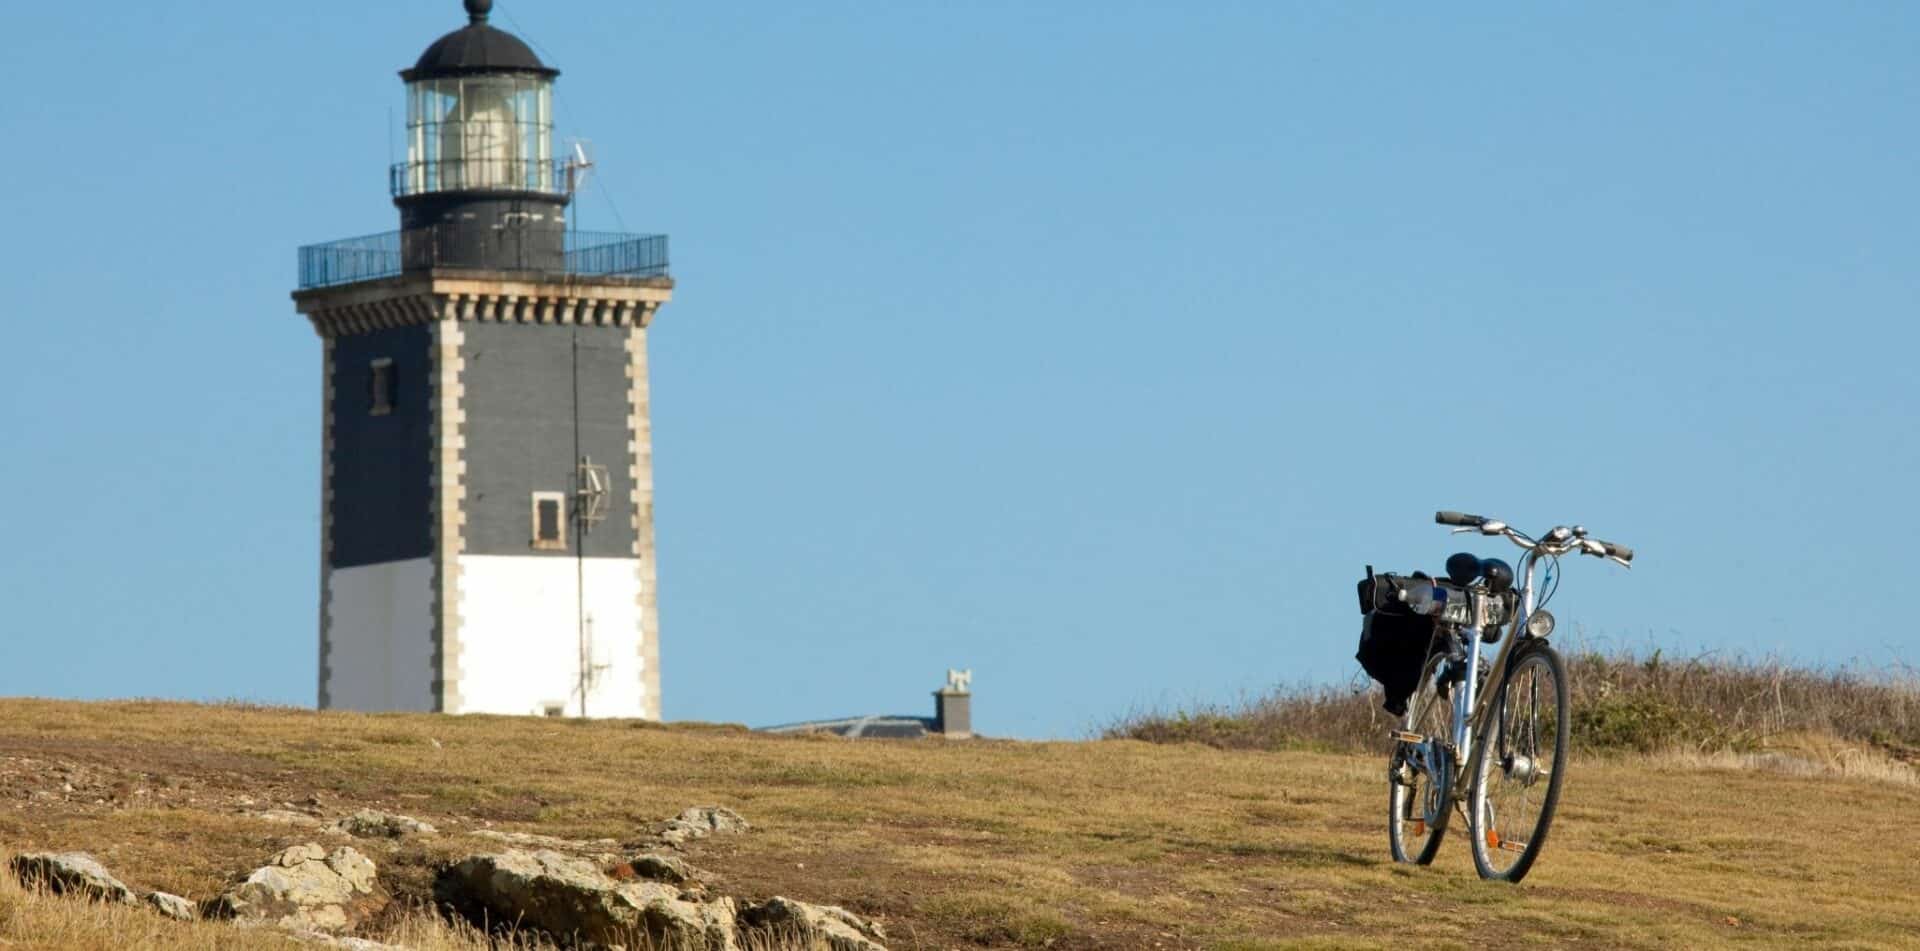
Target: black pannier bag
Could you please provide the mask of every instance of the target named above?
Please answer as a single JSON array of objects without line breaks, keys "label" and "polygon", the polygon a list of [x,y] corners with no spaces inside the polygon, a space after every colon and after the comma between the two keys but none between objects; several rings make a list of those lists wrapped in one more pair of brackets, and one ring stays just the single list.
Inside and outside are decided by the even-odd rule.
[{"label": "black pannier bag", "polygon": [[[1356,658],[1369,675],[1383,686],[1385,696],[1383,707],[1394,716],[1404,716],[1408,701],[1417,688],[1421,672],[1431,649],[1435,632],[1434,619],[1414,613],[1398,598],[1400,587],[1409,580],[1389,574],[1376,576],[1369,567],[1368,576],[1359,583],[1358,591],[1363,624]],[[1415,573],[1414,579],[1427,579],[1423,573]]]}]

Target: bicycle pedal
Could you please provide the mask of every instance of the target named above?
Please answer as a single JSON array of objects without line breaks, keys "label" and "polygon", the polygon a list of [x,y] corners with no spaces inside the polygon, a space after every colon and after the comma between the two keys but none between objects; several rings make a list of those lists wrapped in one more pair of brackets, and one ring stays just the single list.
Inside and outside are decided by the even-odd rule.
[{"label": "bicycle pedal", "polygon": [[1390,737],[1396,741],[1412,744],[1419,744],[1426,742],[1426,737],[1420,734],[1401,730],[1390,731]]}]

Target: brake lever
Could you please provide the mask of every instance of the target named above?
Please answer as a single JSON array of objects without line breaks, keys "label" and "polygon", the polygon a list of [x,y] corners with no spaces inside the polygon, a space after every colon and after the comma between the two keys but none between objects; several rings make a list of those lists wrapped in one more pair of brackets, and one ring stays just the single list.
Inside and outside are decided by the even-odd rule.
[{"label": "brake lever", "polygon": [[1459,527],[1451,529],[1450,534],[1455,535],[1466,533],[1471,533],[1479,530],[1475,528],[1465,527]]},{"label": "brake lever", "polygon": [[1631,563],[1616,556],[1605,556],[1607,560],[1611,561],[1631,571],[1632,567]]}]

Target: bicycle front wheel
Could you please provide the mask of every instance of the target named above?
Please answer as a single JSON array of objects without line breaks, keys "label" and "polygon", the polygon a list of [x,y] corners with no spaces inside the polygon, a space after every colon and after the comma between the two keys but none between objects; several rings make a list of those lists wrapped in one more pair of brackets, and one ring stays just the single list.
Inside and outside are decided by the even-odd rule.
[{"label": "bicycle front wheel", "polygon": [[1545,844],[1563,784],[1570,733],[1569,689],[1561,657],[1542,641],[1524,648],[1511,662],[1494,701],[1485,735],[1476,739],[1468,797],[1469,838],[1476,868],[1482,878],[1518,882],[1529,872]]},{"label": "bicycle front wheel", "polygon": [[1404,731],[1424,736],[1424,743],[1397,741],[1389,767],[1389,835],[1391,852],[1396,862],[1430,865],[1444,839],[1453,806],[1453,758],[1449,735],[1452,708],[1447,694],[1440,691],[1439,672],[1446,658],[1438,655],[1428,661],[1404,722]]}]

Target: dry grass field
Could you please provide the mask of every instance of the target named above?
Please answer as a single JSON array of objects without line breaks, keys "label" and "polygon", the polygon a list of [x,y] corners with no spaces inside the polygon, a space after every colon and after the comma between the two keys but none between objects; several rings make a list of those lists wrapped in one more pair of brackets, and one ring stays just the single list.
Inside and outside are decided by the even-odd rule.
[{"label": "dry grass field", "polygon": [[[362,846],[403,908],[368,931],[421,948],[484,947],[479,938],[431,915],[428,886],[434,864],[493,845],[466,834],[482,828],[629,841],[693,803],[730,805],[756,823],[753,833],[692,843],[688,858],[721,876],[727,894],[840,904],[885,923],[894,948],[1184,948],[1238,951],[1300,947],[1920,947],[1920,874],[1908,818],[1920,813],[1920,786],[1904,768],[1846,768],[1847,743],[1806,740],[1806,755],[1788,760],[1741,752],[1577,757],[1551,844],[1531,878],[1519,888],[1479,882],[1457,838],[1430,869],[1397,867],[1386,857],[1383,761],[1367,753],[1221,749],[1197,743],[882,742],[756,735],[735,728],[402,715],[376,716],[158,703],[90,704],[0,700],[0,852],[87,850],[130,885],[203,898],[311,832],[254,817],[289,805],[330,819],[370,806],[434,822],[441,836]],[[255,948],[290,946],[267,934],[25,894],[0,884],[0,947]]]}]

